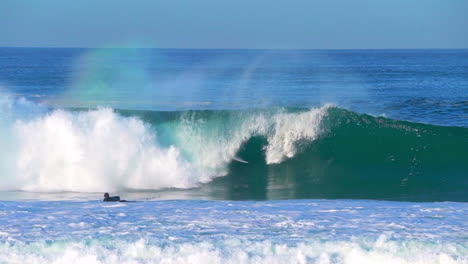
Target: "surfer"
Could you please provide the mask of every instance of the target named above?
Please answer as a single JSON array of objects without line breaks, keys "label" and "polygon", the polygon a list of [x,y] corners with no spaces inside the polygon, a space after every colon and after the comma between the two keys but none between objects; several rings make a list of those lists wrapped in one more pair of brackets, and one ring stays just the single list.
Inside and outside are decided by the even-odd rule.
[{"label": "surfer", "polygon": [[109,193],[105,192],[107,193],[104,193],[104,200],[102,201],[107,202],[128,202],[125,200],[121,200],[119,196],[109,196]]}]

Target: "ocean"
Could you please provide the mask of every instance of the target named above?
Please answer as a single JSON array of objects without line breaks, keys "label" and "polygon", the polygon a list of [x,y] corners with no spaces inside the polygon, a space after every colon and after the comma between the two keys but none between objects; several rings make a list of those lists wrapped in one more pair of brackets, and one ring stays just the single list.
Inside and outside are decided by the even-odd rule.
[{"label": "ocean", "polygon": [[[118,49],[0,48],[0,263],[468,263],[468,50],[238,50]],[[129,203],[102,203],[104,191],[125,198]]]}]

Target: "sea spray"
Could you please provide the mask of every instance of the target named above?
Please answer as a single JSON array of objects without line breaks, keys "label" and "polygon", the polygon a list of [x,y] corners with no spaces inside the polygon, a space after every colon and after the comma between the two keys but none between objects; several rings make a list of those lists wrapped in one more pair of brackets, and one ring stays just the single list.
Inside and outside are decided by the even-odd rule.
[{"label": "sea spray", "polygon": [[297,141],[305,141],[310,142],[314,140],[319,136],[321,127],[320,124],[330,105],[326,105],[325,107],[310,110],[306,112],[298,113],[283,113],[275,115],[273,122],[273,130],[271,134],[267,135],[268,141],[268,146],[266,146],[266,158],[267,164],[271,164],[280,163],[287,158],[292,158],[298,152],[297,145]]}]

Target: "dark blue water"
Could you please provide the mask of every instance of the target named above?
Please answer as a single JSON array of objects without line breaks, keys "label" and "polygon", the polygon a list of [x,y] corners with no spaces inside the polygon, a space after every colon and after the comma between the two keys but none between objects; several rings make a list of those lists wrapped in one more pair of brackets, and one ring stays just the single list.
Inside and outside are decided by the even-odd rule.
[{"label": "dark blue water", "polygon": [[450,126],[468,126],[468,50],[172,50],[150,49],[50,49],[0,48],[0,84],[11,93],[53,105],[83,107],[108,106],[116,108],[150,110],[224,109],[265,108],[281,106],[290,107],[317,107],[329,102],[356,112],[387,116],[395,119]]}]

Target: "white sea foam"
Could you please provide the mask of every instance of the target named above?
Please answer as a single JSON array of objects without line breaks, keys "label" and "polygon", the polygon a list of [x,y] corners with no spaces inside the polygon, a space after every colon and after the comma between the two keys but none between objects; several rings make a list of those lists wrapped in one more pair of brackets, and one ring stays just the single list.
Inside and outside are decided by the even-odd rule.
[{"label": "white sea foam", "polygon": [[139,119],[119,116],[110,109],[101,109],[82,112],[70,112],[59,110],[48,112],[42,111],[42,107],[28,102],[22,99],[16,100],[3,96],[0,105],[2,115],[0,144],[3,152],[0,161],[2,172],[0,189],[14,189],[32,191],[94,191],[113,190],[125,188],[144,189],[157,189],[171,187],[188,188],[206,180],[201,173],[183,158],[175,146],[164,148],[158,146],[155,132]]},{"label": "white sea foam", "polygon": [[5,242],[0,245],[0,262],[5,263],[185,263],[284,263],[353,264],[382,263],[443,264],[468,263],[465,248],[456,245],[444,243],[439,245],[410,242],[387,241],[383,238],[377,242],[369,241],[345,241],[329,242],[311,241],[294,245],[276,244],[269,241],[256,242],[233,239],[214,242],[203,242],[178,244],[174,243],[164,246],[150,243],[142,239],[132,242],[116,240],[106,241],[79,242],[61,241],[52,243],[38,242],[28,244],[19,242]]},{"label": "white sea foam", "polygon": [[283,111],[272,113],[251,113],[236,119],[227,129],[218,126],[226,120],[208,120],[197,118],[184,117],[177,121],[172,132],[177,141],[165,147],[158,143],[158,137],[155,129],[136,117],[124,117],[108,108],[77,112],[61,110],[48,110],[44,107],[24,100],[0,95],[0,108],[2,115],[0,121],[0,146],[3,152],[0,161],[1,176],[0,189],[7,189],[31,191],[62,191],[99,192],[104,190],[180,188],[189,188],[226,174],[228,165],[243,143],[253,136],[264,136],[268,143],[265,148],[267,164],[279,163],[297,154],[297,142],[304,140],[313,141],[320,133],[320,121],[325,114],[328,106],[298,113],[287,113]]}]

